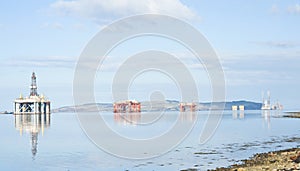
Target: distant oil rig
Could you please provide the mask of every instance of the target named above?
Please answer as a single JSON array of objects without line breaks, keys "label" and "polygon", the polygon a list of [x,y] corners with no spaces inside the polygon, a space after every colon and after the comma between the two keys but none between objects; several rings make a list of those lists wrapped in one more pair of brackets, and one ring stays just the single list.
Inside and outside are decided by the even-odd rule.
[{"label": "distant oil rig", "polygon": [[194,112],[196,111],[196,107],[197,107],[196,103],[191,102],[189,103],[185,102],[181,102],[179,105],[179,108],[180,112],[184,112],[188,110],[189,108],[189,111]]},{"label": "distant oil rig", "polygon": [[270,91],[267,91],[267,98],[265,98],[264,93],[263,91],[262,94],[262,108],[260,109],[265,110],[271,110],[270,95]]},{"label": "distant oil rig", "polygon": [[267,96],[266,98],[263,91],[262,94],[262,105],[261,110],[281,110],[283,109],[283,105],[281,105],[277,100],[277,103],[273,105],[271,105],[270,91],[267,91]]},{"label": "distant oil rig", "polygon": [[25,97],[25,99],[22,95],[14,101],[14,114],[49,114],[50,112],[50,101],[46,99],[47,98],[43,95],[39,95],[37,92],[36,76],[34,72],[33,71],[31,78],[30,93],[29,97]]},{"label": "distant oil rig", "polygon": [[135,100],[127,100],[125,101],[115,102],[113,105],[113,112],[116,113],[137,112],[141,112],[141,103]]}]

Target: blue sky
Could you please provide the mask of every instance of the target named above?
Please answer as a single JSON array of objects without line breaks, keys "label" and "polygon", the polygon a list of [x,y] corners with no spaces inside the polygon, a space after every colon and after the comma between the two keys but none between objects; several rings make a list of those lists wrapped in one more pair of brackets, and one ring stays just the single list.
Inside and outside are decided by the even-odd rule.
[{"label": "blue sky", "polygon": [[[300,99],[299,95],[300,79],[299,75],[300,53],[300,1],[293,0],[287,1],[255,0],[239,1],[235,0],[227,1],[223,0],[219,1],[165,0],[147,0],[142,2],[138,0],[111,1],[91,0],[71,0],[19,1],[13,0],[11,1],[2,1],[0,7],[1,12],[0,19],[0,69],[1,79],[0,90],[1,94],[0,103],[0,111],[7,110],[12,110],[12,102],[21,92],[25,95],[29,94],[30,75],[32,71],[36,71],[38,78],[38,92],[43,93],[51,99],[54,108],[73,104],[72,89],[74,71],[78,57],[89,40],[103,27],[118,19],[129,16],[146,13],[155,13],[171,15],[186,21],[199,30],[207,39],[217,52],[224,70],[226,81],[226,100],[233,100],[243,99],[257,101],[261,101],[261,91],[270,89],[273,102],[278,100],[288,109],[299,109]],[[149,48],[161,48],[161,45],[171,53],[188,58],[190,54],[185,51],[172,42],[150,37],[143,39],[138,39],[119,47],[116,51],[111,53],[109,59],[105,64],[107,68],[97,75],[95,94],[98,102],[111,102],[109,81],[115,70],[115,66],[119,65],[126,55]],[[186,60],[187,65],[191,66],[191,72],[202,79],[197,80],[202,101],[210,101],[210,88],[207,76],[200,67],[188,65],[192,63]],[[141,93],[148,87],[140,83],[151,84],[139,77],[134,88]],[[174,99],[178,98],[174,87],[167,89],[163,88],[166,98]],[[168,79],[161,77],[158,81],[163,85],[169,83]],[[138,99],[146,96],[135,93],[131,96]],[[162,43],[149,47],[148,43],[157,41]],[[154,73],[152,77],[158,78]],[[150,77],[146,73],[145,78]]]}]

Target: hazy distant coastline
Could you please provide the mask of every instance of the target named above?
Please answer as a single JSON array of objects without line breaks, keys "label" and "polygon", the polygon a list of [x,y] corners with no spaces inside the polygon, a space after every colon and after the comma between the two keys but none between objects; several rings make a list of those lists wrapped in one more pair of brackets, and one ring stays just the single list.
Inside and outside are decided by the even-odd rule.
[{"label": "hazy distant coastline", "polygon": [[[241,100],[240,101],[220,102],[202,102],[198,103],[198,110],[200,111],[211,110],[209,109],[215,110],[219,110],[222,108],[221,106],[225,105],[225,110],[231,110],[233,105],[237,106],[241,105],[245,105],[245,110],[260,110],[262,106],[262,103],[253,102],[249,101]],[[85,104],[74,106],[65,106],[58,108],[52,110],[52,113],[75,112],[76,109],[76,111],[85,112],[94,112],[101,111],[108,112],[113,111],[113,104],[109,103],[87,103],[89,104]],[[152,102],[152,104],[149,102],[141,102],[142,106],[142,112],[149,111],[159,111],[163,110],[170,111],[179,111],[179,101],[173,100],[166,100],[165,103],[161,102]]]}]

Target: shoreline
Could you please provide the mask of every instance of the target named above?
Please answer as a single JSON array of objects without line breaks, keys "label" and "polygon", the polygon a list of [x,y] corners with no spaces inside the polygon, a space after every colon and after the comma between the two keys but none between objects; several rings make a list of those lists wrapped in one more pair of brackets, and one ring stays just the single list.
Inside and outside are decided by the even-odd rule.
[{"label": "shoreline", "polygon": [[241,160],[242,164],[234,164],[230,166],[226,167],[222,167],[214,169],[207,171],[251,171],[255,170],[259,171],[260,170],[283,171],[287,170],[289,171],[300,170],[300,148],[291,148],[277,151],[273,151],[265,153],[258,153],[247,159]]},{"label": "shoreline", "polygon": [[284,114],[283,117],[290,118],[300,118],[300,112],[286,112],[285,116]]}]

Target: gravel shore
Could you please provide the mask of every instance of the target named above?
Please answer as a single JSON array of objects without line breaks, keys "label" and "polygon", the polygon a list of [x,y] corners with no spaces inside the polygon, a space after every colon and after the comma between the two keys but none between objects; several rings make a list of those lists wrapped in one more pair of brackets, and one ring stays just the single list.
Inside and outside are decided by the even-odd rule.
[{"label": "gravel shore", "polygon": [[283,116],[283,117],[294,118],[300,118],[300,112],[288,112],[284,115]]},{"label": "gravel shore", "polygon": [[226,168],[217,168],[210,171],[267,171],[265,170],[272,171],[300,171],[300,148],[293,148],[291,149],[283,150],[265,153],[256,154],[252,157],[250,159],[242,160],[242,164],[236,164]]}]

